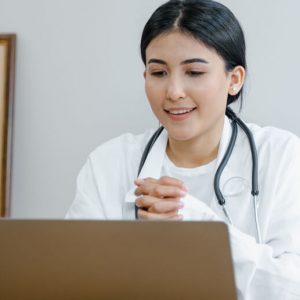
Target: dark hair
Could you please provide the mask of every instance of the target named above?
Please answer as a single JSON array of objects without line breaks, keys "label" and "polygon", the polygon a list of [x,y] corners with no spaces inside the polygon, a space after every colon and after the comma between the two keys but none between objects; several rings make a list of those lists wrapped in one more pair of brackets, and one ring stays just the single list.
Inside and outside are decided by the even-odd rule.
[{"label": "dark hair", "polygon": [[[151,41],[160,34],[170,32],[176,30],[189,35],[204,43],[207,47],[212,48],[222,57],[225,63],[226,72],[239,65],[246,69],[246,50],[244,34],[242,29],[238,21],[232,12],[225,6],[217,2],[210,0],[170,0],[156,9],[146,24],[142,34],[140,47],[142,59],[146,66],[146,49]],[[236,96],[228,95],[227,104],[228,105],[237,100],[241,96],[242,99],[243,87]]]}]

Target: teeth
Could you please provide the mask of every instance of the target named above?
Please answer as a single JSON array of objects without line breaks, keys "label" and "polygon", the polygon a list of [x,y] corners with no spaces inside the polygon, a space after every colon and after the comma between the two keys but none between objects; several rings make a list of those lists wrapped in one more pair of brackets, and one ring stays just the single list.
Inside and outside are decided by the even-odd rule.
[{"label": "teeth", "polygon": [[178,110],[174,111],[176,110],[172,111],[170,111],[168,112],[174,115],[176,115],[188,113],[192,111],[194,109],[189,109],[187,110]]}]

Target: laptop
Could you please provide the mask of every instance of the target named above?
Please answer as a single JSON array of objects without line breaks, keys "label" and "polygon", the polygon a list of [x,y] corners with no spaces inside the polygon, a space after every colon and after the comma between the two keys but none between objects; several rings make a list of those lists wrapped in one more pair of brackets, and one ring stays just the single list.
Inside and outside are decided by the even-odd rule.
[{"label": "laptop", "polygon": [[227,226],[220,222],[178,222],[128,221],[18,220],[2,219],[0,223],[0,291],[1,299],[43,300],[110,299],[174,300],[185,299],[236,299],[236,293]]}]

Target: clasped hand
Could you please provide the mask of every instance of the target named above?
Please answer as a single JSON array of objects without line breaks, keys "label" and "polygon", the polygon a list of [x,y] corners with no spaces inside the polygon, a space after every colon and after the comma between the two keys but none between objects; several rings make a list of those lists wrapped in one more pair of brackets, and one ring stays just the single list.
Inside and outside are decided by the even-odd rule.
[{"label": "clasped hand", "polygon": [[135,195],[139,197],[136,198],[136,205],[139,209],[138,210],[138,218],[146,220],[182,220],[183,216],[178,213],[179,210],[183,208],[184,204],[180,199],[185,196],[187,192],[187,189],[182,181],[170,177],[164,176],[159,179],[148,178],[142,179],[136,179],[135,184],[137,187],[135,191]]}]

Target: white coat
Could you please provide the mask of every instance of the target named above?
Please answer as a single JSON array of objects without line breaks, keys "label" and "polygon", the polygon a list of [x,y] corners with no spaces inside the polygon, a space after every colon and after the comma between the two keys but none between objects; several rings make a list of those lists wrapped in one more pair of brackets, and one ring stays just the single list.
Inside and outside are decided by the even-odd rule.
[{"label": "white coat", "polygon": [[[247,124],[253,133],[258,153],[259,202],[258,216],[261,229],[262,244],[256,243],[256,234],[253,204],[251,193],[251,176],[252,160],[248,140],[243,132],[239,129],[236,144],[230,159],[221,176],[220,184],[233,225],[228,225],[230,236],[237,290],[239,299],[263,300],[276,299],[300,299],[300,140],[294,135],[285,131],[269,127],[263,128],[253,124]],[[140,135],[125,134],[102,145],[90,154],[87,162],[78,176],[76,197],[67,214],[67,218],[92,219],[134,219],[134,181],[136,177],[139,164],[144,148],[154,131],[153,130]],[[227,221],[214,196],[209,206],[187,194],[184,200],[185,207],[181,210],[185,220],[220,220]],[[164,130],[150,152],[141,173],[140,178],[151,177],[159,179],[167,143],[167,132]],[[231,127],[230,122],[226,117],[217,159],[218,166],[227,148],[231,134]]]}]

